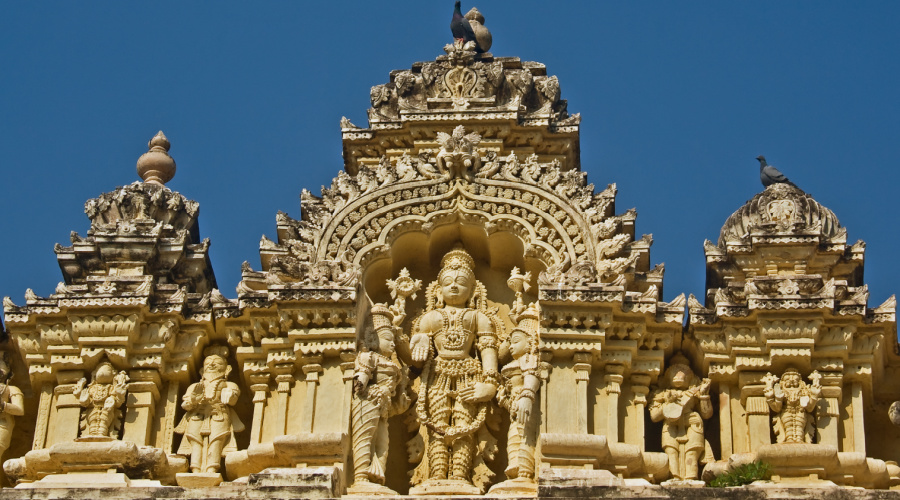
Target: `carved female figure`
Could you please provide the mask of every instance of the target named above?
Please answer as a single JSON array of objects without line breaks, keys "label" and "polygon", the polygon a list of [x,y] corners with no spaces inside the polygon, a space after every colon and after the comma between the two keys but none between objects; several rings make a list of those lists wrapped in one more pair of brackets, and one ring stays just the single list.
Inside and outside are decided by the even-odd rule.
[{"label": "carved female figure", "polygon": [[387,488],[375,486],[384,484],[388,444],[388,417],[407,411],[410,401],[406,392],[408,381],[407,368],[396,363],[392,357],[395,351],[395,328],[393,324],[394,316],[386,304],[375,304],[371,311],[375,331],[366,338],[366,350],[358,354],[355,362],[353,398],[351,405],[351,418],[353,449],[354,482],[349,491],[374,493],[380,491],[386,494],[398,494]]},{"label": "carved female figure", "polygon": [[763,378],[766,384],[764,395],[770,408],[778,414],[773,420],[777,443],[812,443],[815,432],[815,428],[812,414],[821,395],[820,374],[815,371],[809,376],[813,383],[810,387],[803,381],[799,372],[793,368],[788,368],[782,376],[779,382],[777,377],[769,373]]},{"label": "carved female figure", "polygon": [[654,392],[649,409],[651,418],[655,422],[663,421],[662,446],[668,457],[670,472],[675,480],[686,481],[697,480],[699,476],[699,462],[704,456],[706,449],[703,420],[712,417],[713,411],[709,394],[710,380],[706,378],[702,379],[694,375],[685,357],[679,353],[673,357],[665,374],[664,385]]},{"label": "carved female figure", "polygon": [[107,362],[100,362],[93,371],[90,384],[86,386],[87,382],[85,378],[80,379],[76,384],[73,393],[79,400],[81,406],[86,408],[82,413],[80,425],[80,437],[100,437],[117,438],[121,422],[121,413],[120,408],[126,399],[128,376],[124,371],[116,372],[111,363]]},{"label": "carved female figure", "polygon": [[223,345],[206,348],[206,355],[201,372],[201,380],[189,386],[183,398],[182,406],[187,412],[174,432],[185,434],[177,453],[190,456],[190,468],[192,473],[218,473],[223,453],[236,450],[234,432],[242,432],[244,425],[232,408],[241,393],[237,384],[226,380],[232,369],[227,363],[227,349]]},{"label": "carved female figure", "polygon": [[[497,340],[500,327],[487,314],[486,294],[483,285],[475,280],[473,259],[465,250],[455,249],[445,255],[437,280],[428,286],[426,311],[414,321],[410,344],[412,361],[423,366],[415,411],[424,437],[424,458],[413,476],[413,483],[421,486],[410,493],[434,492],[446,487],[448,491],[480,493],[488,479],[484,473],[472,474],[481,455],[476,456],[480,443],[475,435],[484,427],[488,402],[495,396],[499,382],[497,351]],[[477,486],[472,488],[475,475]]]},{"label": "carved female figure", "polygon": [[501,374],[503,384],[498,395],[499,404],[510,412],[510,424],[507,443],[508,464],[506,475],[512,482],[534,484],[535,466],[535,448],[537,440],[537,423],[533,411],[537,392],[541,383],[538,374],[539,359],[537,350],[540,324],[540,310],[538,304],[532,304],[517,316],[517,324],[511,333],[509,350],[513,360],[502,367]]},{"label": "carved female figure", "polygon": [[24,396],[21,390],[16,387],[8,384],[13,374],[8,362],[8,353],[4,352],[4,356],[0,356],[0,457],[8,449],[15,423],[15,417],[24,415]]}]

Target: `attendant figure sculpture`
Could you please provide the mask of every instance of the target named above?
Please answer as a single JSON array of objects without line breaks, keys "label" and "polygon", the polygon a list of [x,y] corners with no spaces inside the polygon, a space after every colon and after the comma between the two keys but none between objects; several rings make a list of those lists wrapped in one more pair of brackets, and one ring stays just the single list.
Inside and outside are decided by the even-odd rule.
[{"label": "attendant figure sculpture", "polygon": [[491,493],[505,491],[512,493],[536,490],[535,478],[535,451],[538,435],[538,419],[536,413],[536,397],[541,383],[538,373],[539,363],[538,346],[540,323],[540,307],[533,302],[516,317],[516,325],[510,334],[509,350],[513,360],[502,367],[501,374],[503,384],[498,394],[499,404],[510,412],[510,423],[507,440],[508,465],[505,472],[508,480],[493,487]]},{"label": "attendant figure sculpture", "polygon": [[493,451],[485,448],[496,444],[482,435],[490,401],[496,394],[499,383],[498,362],[498,335],[502,328],[495,312],[489,317],[485,287],[475,279],[473,258],[464,250],[455,248],[444,256],[438,279],[427,287],[425,312],[414,321],[410,346],[412,361],[422,367],[416,410],[421,435],[424,440],[424,456],[413,474],[411,494],[434,493],[482,493],[491,475],[482,458]]},{"label": "attendant figure sculpture", "polygon": [[362,351],[358,354],[355,362],[353,398],[351,405],[351,419],[353,450],[353,485],[348,489],[349,493],[388,494],[397,495],[394,491],[384,487],[388,444],[388,418],[406,411],[411,403],[406,393],[409,380],[407,368],[399,365],[393,358],[395,350],[395,332],[397,327],[393,324],[395,317],[386,304],[376,304],[370,309],[375,331],[368,334]]},{"label": "attendant figure sculpture", "polygon": [[708,460],[712,458],[706,456],[707,445],[704,436],[704,419],[711,418],[713,411],[709,394],[710,380],[706,378],[702,379],[694,375],[685,357],[679,353],[673,357],[665,374],[664,384],[653,393],[649,408],[651,419],[655,422],[663,421],[662,446],[668,457],[671,474],[676,481],[690,481],[697,480],[699,476],[699,464],[702,458]]},{"label": "attendant figure sculpture", "polygon": [[9,447],[15,423],[15,417],[24,415],[24,396],[21,390],[16,387],[8,384],[12,376],[12,372],[8,358],[8,353],[4,352],[3,356],[0,356],[0,457]]},{"label": "attendant figure sculpture", "polygon": [[93,369],[90,385],[84,377],[78,381],[73,390],[73,395],[77,397],[81,406],[85,408],[82,412],[80,424],[80,438],[118,438],[119,431],[121,424],[121,413],[120,408],[126,400],[128,376],[124,371],[115,372],[113,365],[108,362],[101,362]]},{"label": "attendant figure sculpture", "polygon": [[190,469],[192,473],[204,473],[215,474],[219,472],[222,457],[225,452],[236,451],[234,433],[244,430],[244,426],[232,407],[236,403],[240,393],[238,385],[227,380],[232,368],[227,363],[227,348],[223,346],[214,346],[206,349],[200,381],[189,386],[183,398],[182,407],[187,412],[174,432],[184,435],[177,453],[190,456]]},{"label": "attendant figure sculpture", "polygon": [[811,385],[806,384],[797,370],[789,367],[784,373],[779,381],[777,377],[769,373],[764,378],[766,385],[764,392],[768,405],[777,415],[773,420],[777,443],[812,443],[815,433],[815,424],[813,418],[813,414],[821,394],[821,375],[815,371],[810,374]]}]

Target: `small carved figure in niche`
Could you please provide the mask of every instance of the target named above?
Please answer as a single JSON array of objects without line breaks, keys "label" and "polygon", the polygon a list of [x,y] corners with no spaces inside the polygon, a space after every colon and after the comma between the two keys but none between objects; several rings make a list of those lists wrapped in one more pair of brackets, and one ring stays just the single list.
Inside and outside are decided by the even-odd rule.
[{"label": "small carved figure in niche", "polygon": [[244,426],[232,407],[236,403],[240,393],[238,385],[227,380],[231,370],[227,361],[228,349],[223,346],[214,346],[206,348],[200,381],[189,386],[183,398],[182,407],[187,411],[175,432],[185,435],[176,453],[190,456],[190,468],[192,473],[218,473],[223,454],[230,451],[236,451],[234,433],[242,431]]},{"label": "small carved figure in niche", "polygon": [[778,377],[769,373],[764,377],[765,385],[764,395],[769,406],[777,415],[773,420],[777,443],[812,443],[815,435],[815,426],[812,412],[815,408],[821,395],[821,376],[817,371],[813,371],[809,377],[813,385],[808,385],[803,381],[799,372],[793,368],[788,368],[784,373],[779,381]]},{"label": "small carved figure in niche", "polygon": [[498,395],[499,404],[510,412],[510,424],[507,443],[508,463],[505,473],[510,480],[521,483],[534,483],[535,469],[535,448],[537,441],[538,428],[534,410],[537,392],[540,387],[538,345],[540,322],[540,308],[536,303],[532,303],[517,315],[517,326],[511,331],[509,351],[514,360],[502,367],[501,374],[503,384]]},{"label": "small carved figure in niche", "polygon": [[426,311],[414,321],[410,345],[412,362],[422,366],[416,410],[424,450],[422,461],[413,473],[411,494],[436,493],[481,493],[492,475],[483,459],[492,453],[496,444],[485,428],[488,406],[498,389],[499,381],[497,347],[502,326],[495,311],[488,310],[485,286],[475,279],[473,258],[464,250],[459,248],[446,253],[437,280],[429,285],[426,295]]},{"label": "small carved figure in niche", "polygon": [[410,401],[407,395],[408,369],[399,365],[394,359],[396,328],[394,324],[395,317],[386,304],[375,304],[371,310],[374,332],[368,332],[363,351],[358,354],[355,362],[353,398],[351,405],[351,419],[353,448],[354,482],[349,491],[375,493],[376,491],[396,495],[394,491],[380,485],[384,485],[389,440],[388,431],[388,418],[403,412],[409,407]]},{"label": "small carved figure in niche", "polygon": [[9,382],[12,377],[12,370],[9,364],[9,356],[8,352],[4,352],[0,359],[0,458],[9,447],[15,423],[15,417],[24,415],[24,396],[21,390],[16,387],[9,384]]},{"label": "small carved figure in niche", "polygon": [[82,411],[80,426],[80,436],[84,438],[103,437],[117,439],[121,423],[121,406],[126,400],[128,376],[124,371],[115,372],[113,365],[108,362],[100,362],[93,371],[89,385],[84,377],[77,382],[72,394],[79,399],[80,405],[86,409]]},{"label": "small carved figure in niche", "polygon": [[701,460],[711,461],[712,455],[707,456],[708,446],[704,437],[704,425],[703,420],[712,417],[713,411],[709,394],[710,382],[708,378],[701,379],[694,374],[687,359],[679,352],[671,359],[669,368],[666,370],[664,384],[653,393],[649,409],[651,418],[655,422],[663,421],[662,446],[668,457],[670,471],[674,479],[680,481],[690,481],[697,480],[699,476],[699,464]]}]

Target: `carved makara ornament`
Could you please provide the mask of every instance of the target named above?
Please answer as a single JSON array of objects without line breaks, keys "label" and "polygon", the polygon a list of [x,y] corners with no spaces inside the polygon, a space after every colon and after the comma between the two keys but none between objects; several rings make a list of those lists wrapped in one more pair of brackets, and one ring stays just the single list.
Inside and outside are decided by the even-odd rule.
[{"label": "carved makara ornament", "polygon": [[117,439],[121,423],[121,406],[126,400],[128,376],[123,370],[117,373],[111,363],[107,362],[102,362],[93,370],[90,385],[84,377],[78,381],[73,389],[73,393],[78,399],[83,408],[80,423],[80,438],[93,438],[100,437]]},{"label": "carved makara ornament", "polygon": [[699,464],[701,460],[708,462],[713,460],[712,453],[704,437],[704,425],[703,420],[712,417],[713,411],[709,394],[710,381],[707,377],[702,380],[693,373],[686,358],[679,353],[672,358],[663,383],[652,395],[652,401],[649,407],[651,418],[654,422],[663,421],[662,446],[668,457],[670,472],[675,480],[684,481],[698,480],[699,474]]},{"label": "carved makara ornament", "polygon": [[813,371],[809,377],[813,385],[808,385],[803,381],[799,372],[793,368],[787,368],[780,380],[769,372],[764,378],[765,386],[764,395],[769,406],[777,414],[773,420],[777,443],[812,443],[815,435],[815,426],[813,414],[821,394],[821,376],[817,371]]},{"label": "carved makara ornament", "polygon": [[183,398],[182,407],[186,412],[175,432],[184,435],[177,453],[190,456],[190,469],[192,473],[218,473],[224,453],[237,450],[233,433],[243,431],[244,426],[232,407],[237,401],[241,390],[237,384],[226,380],[232,370],[227,361],[228,348],[221,346],[211,346],[206,349],[206,354],[201,371],[201,380],[188,387]]},{"label": "carved makara ornament", "polygon": [[420,435],[409,444],[412,449],[421,446],[424,452],[420,463],[413,473],[411,494],[449,492],[478,494],[482,492],[492,475],[483,459],[493,453],[496,443],[485,427],[488,405],[499,387],[498,358],[498,336],[503,328],[495,312],[488,309],[485,287],[474,278],[474,259],[463,249],[454,249],[445,255],[437,280],[429,285],[426,295],[426,310],[414,321],[410,345],[412,362],[422,366],[416,409]]}]

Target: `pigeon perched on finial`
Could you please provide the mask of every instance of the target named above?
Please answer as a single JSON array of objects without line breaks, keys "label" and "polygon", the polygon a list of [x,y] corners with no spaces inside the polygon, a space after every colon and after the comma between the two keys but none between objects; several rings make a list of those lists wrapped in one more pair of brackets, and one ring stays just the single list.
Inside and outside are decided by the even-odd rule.
[{"label": "pigeon perched on finial", "polygon": [[455,4],[454,12],[451,21],[450,28],[455,40],[460,40],[464,43],[471,41],[475,42],[476,46],[476,51],[480,53],[484,51],[478,44],[474,31],[468,19],[464,17],[461,11],[461,2],[457,0]]},{"label": "pigeon perched on finial", "polygon": [[774,184],[783,183],[794,187],[798,187],[792,182],[774,166],[768,164],[764,156],[761,155],[756,158],[760,163],[760,178],[762,183],[766,188]]}]

